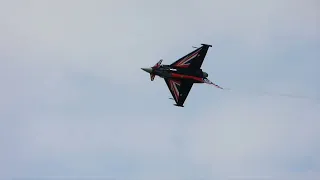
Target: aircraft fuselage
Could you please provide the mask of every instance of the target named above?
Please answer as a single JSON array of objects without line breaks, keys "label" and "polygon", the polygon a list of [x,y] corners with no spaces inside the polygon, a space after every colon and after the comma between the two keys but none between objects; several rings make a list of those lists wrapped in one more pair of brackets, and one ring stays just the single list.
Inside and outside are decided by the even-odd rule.
[{"label": "aircraft fuselage", "polygon": [[208,74],[200,69],[196,70],[192,70],[184,68],[173,68],[167,65],[161,65],[160,67],[156,68],[141,68],[145,71],[149,73],[151,73],[158,76],[162,78],[183,79],[187,79],[192,81],[194,83],[204,83],[203,79],[209,76],[208,75]]}]

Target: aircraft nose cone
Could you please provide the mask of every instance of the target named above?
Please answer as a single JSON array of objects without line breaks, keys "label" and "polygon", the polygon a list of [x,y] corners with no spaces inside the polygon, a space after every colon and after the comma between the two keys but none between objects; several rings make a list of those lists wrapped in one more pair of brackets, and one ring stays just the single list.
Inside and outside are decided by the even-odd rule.
[{"label": "aircraft nose cone", "polygon": [[140,68],[144,71],[150,73],[152,72],[152,68]]}]

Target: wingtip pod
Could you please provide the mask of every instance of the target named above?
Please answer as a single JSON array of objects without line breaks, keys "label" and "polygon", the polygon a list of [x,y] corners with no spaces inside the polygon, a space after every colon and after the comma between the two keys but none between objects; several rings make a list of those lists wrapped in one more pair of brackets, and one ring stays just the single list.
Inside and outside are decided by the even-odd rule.
[{"label": "wingtip pod", "polygon": [[203,44],[200,45],[212,47],[212,45],[208,44],[201,43]]},{"label": "wingtip pod", "polygon": [[182,105],[174,104],[174,106],[181,107],[185,107]]}]

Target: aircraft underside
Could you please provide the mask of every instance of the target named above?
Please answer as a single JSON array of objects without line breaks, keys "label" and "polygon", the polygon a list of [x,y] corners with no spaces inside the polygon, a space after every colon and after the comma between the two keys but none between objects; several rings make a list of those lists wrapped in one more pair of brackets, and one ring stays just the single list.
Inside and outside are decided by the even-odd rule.
[{"label": "aircraft underside", "polygon": [[176,102],[175,106],[184,107],[183,105],[194,83],[204,83],[208,84],[213,85],[221,89],[222,88],[215,84],[211,82],[208,78],[208,73],[202,71],[201,66],[208,50],[211,45],[203,44],[202,43],[202,47],[196,49],[173,63],[169,65],[161,65],[162,59],[151,68],[140,68],[149,73],[151,81],[155,80],[154,79],[156,75],[164,79],[173,98],[172,99]]}]

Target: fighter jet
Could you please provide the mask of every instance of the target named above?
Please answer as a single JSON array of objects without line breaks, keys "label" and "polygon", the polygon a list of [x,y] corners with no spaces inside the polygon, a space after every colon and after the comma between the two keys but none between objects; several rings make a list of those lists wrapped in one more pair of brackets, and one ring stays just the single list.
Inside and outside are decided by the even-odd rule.
[{"label": "fighter jet", "polygon": [[170,91],[173,98],[169,98],[176,102],[175,106],[184,107],[184,103],[194,83],[203,83],[213,85],[218,88],[223,89],[223,88],[215,84],[208,79],[208,73],[202,71],[201,67],[206,55],[208,50],[212,45],[205,44],[201,44],[202,46],[200,47],[193,51],[186,55],[169,65],[162,65],[162,59],[152,67],[148,68],[140,68],[144,71],[150,74],[151,81],[154,81],[155,76],[158,76],[164,79]]}]

